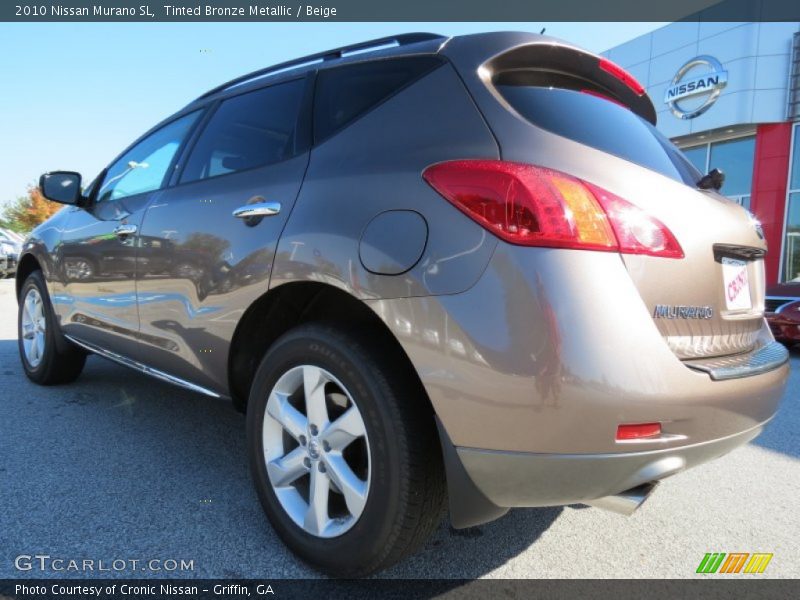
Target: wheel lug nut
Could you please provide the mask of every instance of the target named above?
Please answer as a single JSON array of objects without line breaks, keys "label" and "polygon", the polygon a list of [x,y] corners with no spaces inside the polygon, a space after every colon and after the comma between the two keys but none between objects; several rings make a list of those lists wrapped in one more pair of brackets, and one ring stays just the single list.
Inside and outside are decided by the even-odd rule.
[{"label": "wheel lug nut", "polygon": [[329,443],[327,441],[323,441],[323,443],[322,445],[325,452],[329,452],[331,448]]},{"label": "wheel lug nut", "polygon": [[318,430],[317,426],[313,425],[310,425],[309,429],[312,436],[316,436],[318,434]]},{"label": "wheel lug nut", "polygon": [[324,473],[326,472],[326,469],[324,464],[320,462],[319,464],[318,462],[318,468],[319,472]]},{"label": "wheel lug nut", "polygon": [[311,466],[311,462],[309,458],[307,457],[303,459],[303,463],[306,468],[310,468]]},{"label": "wheel lug nut", "polygon": [[300,444],[303,446],[305,446],[307,442],[306,436],[302,435],[299,438]]}]

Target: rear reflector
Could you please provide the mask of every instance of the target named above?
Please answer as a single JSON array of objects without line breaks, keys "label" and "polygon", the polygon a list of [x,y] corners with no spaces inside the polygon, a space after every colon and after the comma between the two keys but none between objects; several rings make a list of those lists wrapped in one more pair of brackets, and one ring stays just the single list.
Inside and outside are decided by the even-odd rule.
[{"label": "rear reflector", "polygon": [[600,69],[610,74],[617,79],[622,82],[639,96],[644,95],[645,91],[644,87],[629,73],[620,66],[605,58],[600,58],[598,65]]},{"label": "rear reflector", "polygon": [[644,423],[642,424],[622,424],[618,426],[616,437],[616,441],[635,440],[645,438],[657,437],[661,435],[661,423]]},{"label": "rear reflector", "polygon": [[494,160],[457,160],[432,165],[423,172],[424,179],[440,194],[468,216],[505,241],[519,245],[598,250],[676,258],[683,258],[683,252],[674,236],[663,224],[632,204],[607,191],[555,170],[519,163]]}]

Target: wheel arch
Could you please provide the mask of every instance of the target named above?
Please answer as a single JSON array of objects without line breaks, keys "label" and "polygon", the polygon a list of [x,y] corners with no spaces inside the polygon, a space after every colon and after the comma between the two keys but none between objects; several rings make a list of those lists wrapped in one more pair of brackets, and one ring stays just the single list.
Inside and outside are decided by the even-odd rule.
[{"label": "wheel arch", "polygon": [[16,296],[19,297],[23,285],[25,281],[31,273],[37,270],[42,270],[41,265],[34,255],[30,253],[27,253],[22,256],[18,264],[15,279]]},{"label": "wheel arch", "polygon": [[238,323],[232,340],[228,358],[228,379],[230,394],[236,408],[245,411],[251,382],[262,358],[271,345],[282,335],[298,325],[311,322],[323,322],[342,325],[357,331],[384,353],[403,367],[405,374],[433,415],[434,409],[420,378],[410,358],[389,328],[377,314],[366,304],[345,291],[325,283],[304,281],[283,284],[269,291],[254,302],[246,311]]}]

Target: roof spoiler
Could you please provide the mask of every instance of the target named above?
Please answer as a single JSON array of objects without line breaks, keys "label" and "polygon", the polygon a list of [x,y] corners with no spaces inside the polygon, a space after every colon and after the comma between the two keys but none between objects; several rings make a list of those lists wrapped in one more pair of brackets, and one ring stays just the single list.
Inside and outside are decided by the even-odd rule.
[{"label": "roof spoiler", "polygon": [[567,44],[555,42],[551,39],[543,37],[534,41],[521,44],[495,55],[481,65],[482,76],[495,84],[503,83],[520,84],[524,85],[526,81],[535,80],[537,74],[549,74],[554,77],[568,78],[586,82],[606,96],[624,105],[638,115],[652,124],[656,124],[656,113],[654,105],[639,82],[623,69],[606,58]]}]

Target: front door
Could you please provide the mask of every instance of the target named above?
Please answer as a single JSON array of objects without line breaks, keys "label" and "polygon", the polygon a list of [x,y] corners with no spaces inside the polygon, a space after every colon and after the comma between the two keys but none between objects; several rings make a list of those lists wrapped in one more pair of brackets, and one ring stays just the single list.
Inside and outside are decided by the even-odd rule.
[{"label": "front door", "polygon": [[96,181],[90,188],[100,187],[90,192],[94,202],[84,208],[73,208],[56,252],[63,289],[54,299],[54,305],[65,333],[78,339],[129,357],[135,350],[139,327],[135,285],[136,261],[140,239],[139,231],[146,207],[163,183],[181,144],[199,115],[192,113],[171,122],[137,143],[110,166],[101,181]]}]

